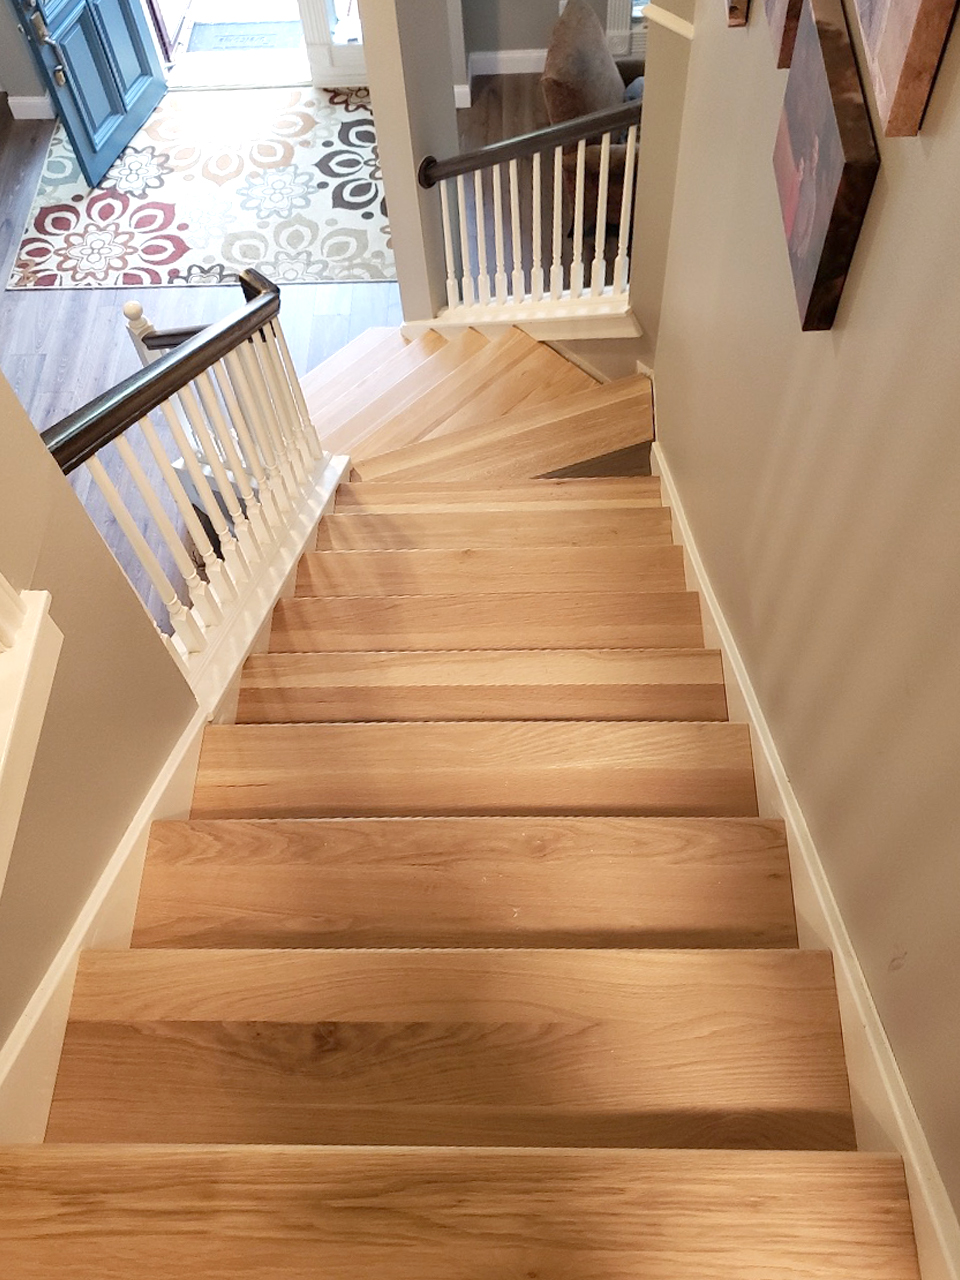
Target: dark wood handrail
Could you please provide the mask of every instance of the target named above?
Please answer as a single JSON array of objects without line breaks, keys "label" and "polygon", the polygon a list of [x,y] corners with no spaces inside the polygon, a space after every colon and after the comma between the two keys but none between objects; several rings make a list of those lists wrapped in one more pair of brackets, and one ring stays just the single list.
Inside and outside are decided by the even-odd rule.
[{"label": "dark wood handrail", "polygon": [[620,106],[582,116],[498,143],[493,144],[444,160],[429,156],[422,161],[418,173],[418,180],[421,186],[429,189],[442,180],[473,172],[479,169],[529,156],[557,146],[568,145],[599,136],[615,129],[628,127],[638,122],[641,115],[641,101],[629,101]]},{"label": "dark wood handrail", "polygon": [[247,301],[243,309],[209,326],[78,410],[57,422],[42,433],[42,439],[65,474],[70,473],[133,425],[255,333],[280,312],[279,288],[259,272],[250,268],[240,273],[240,284]]},{"label": "dark wood handrail", "polygon": [[157,330],[142,335],[139,339],[142,346],[149,350],[167,350],[181,345],[204,330],[206,326],[192,326],[175,329]]}]

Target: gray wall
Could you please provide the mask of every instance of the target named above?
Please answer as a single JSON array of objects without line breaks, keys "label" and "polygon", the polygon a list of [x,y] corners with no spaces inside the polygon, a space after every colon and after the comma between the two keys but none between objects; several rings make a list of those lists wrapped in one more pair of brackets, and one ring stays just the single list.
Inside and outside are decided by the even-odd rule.
[{"label": "gray wall", "polygon": [[109,857],[194,710],[194,698],[137,599],[4,379],[0,376],[0,456],[3,473],[3,499],[0,503],[0,570],[17,589],[45,589],[52,594],[51,616],[64,634],[64,642],[0,907],[0,1040],[8,1033],[58,950]]},{"label": "gray wall", "polygon": [[17,20],[9,0],[0,0],[0,87],[9,94],[16,96],[41,96],[45,91],[42,85],[24,36],[17,30]]},{"label": "gray wall", "polygon": [[[464,33],[467,52],[515,49],[542,49],[547,47],[552,29],[559,16],[559,0],[463,0]],[[606,0],[590,0],[602,21],[606,21]]]},{"label": "gray wall", "polygon": [[690,62],[672,233],[656,360],[658,436],[687,503],[696,539],[743,654],[821,855],[918,1113],[954,1202],[960,1206],[960,877],[960,665],[957,636],[960,631],[960,280],[957,269],[960,194],[960,33],[954,31],[921,136],[880,141],[883,165],[833,331],[803,335],[799,327],[771,162],[785,79],[776,69],[761,5],[744,31],[726,28],[722,4],[700,0]]}]

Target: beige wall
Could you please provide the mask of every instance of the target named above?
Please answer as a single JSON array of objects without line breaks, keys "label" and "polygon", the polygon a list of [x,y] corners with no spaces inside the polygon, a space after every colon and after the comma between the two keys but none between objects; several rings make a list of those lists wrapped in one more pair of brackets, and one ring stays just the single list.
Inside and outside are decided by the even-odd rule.
[{"label": "beige wall", "polygon": [[746,30],[727,29],[718,0],[700,0],[691,54],[675,210],[656,363],[658,436],[684,497],[707,567],[745,658],[822,857],[904,1076],[954,1202],[960,1205],[960,912],[960,484],[960,33],[954,33],[923,131],[919,138],[881,141],[883,165],[835,325],[827,334],[800,333],[770,162],[785,78],[776,68],[761,5]]},{"label": "beige wall", "polygon": [[[558,18],[560,9],[559,0],[462,0],[465,37],[467,52],[515,49],[542,49],[547,47],[552,29]],[[606,0],[590,0],[602,21],[606,21]]]},{"label": "beige wall", "polygon": [[0,505],[0,569],[16,587],[48,590],[52,596],[51,615],[65,636],[63,647],[0,908],[0,1040],[9,1032],[60,946],[106,862],[195,708],[193,696],[136,598],[4,379],[0,378],[0,454],[4,496]]}]

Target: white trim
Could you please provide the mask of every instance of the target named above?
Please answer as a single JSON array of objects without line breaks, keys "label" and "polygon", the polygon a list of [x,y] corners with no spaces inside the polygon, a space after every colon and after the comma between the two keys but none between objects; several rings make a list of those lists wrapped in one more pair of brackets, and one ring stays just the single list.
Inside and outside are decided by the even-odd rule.
[{"label": "white trim", "polygon": [[477,75],[502,75],[535,73],[543,71],[547,53],[547,49],[510,49],[506,50],[478,51],[470,53],[468,63],[468,75],[470,82]]},{"label": "white trim", "polygon": [[642,12],[648,23],[654,23],[691,41],[694,39],[695,29],[692,23],[655,4],[647,4]]},{"label": "white trim", "polygon": [[632,0],[607,0],[606,32],[608,45],[615,56],[624,56],[630,52],[632,19]]},{"label": "white trim", "polygon": [[13,117],[18,120],[56,119],[56,115],[49,94],[45,93],[37,96],[8,95],[8,106]]},{"label": "white trim", "polygon": [[434,319],[403,323],[401,330],[403,337],[413,339],[432,329],[442,333],[455,333],[464,327],[472,327],[493,334],[503,327],[517,327],[539,341],[549,342],[590,339],[639,338],[643,332],[625,294],[601,298],[587,296],[577,299],[533,301],[528,299],[518,303],[493,303],[442,309]]},{"label": "white trim", "polygon": [[0,1051],[0,1143],[35,1143],[43,1141],[56,1077],[79,954],[86,947],[121,949],[129,946],[150,825],[155,819],[186,817],[189,812],[206,715],[198,709],[178,741],[107,864],[64,941]]},{"label": "white trim", "polygon": [[47,592],[29,591],[19,595],[24,611],[12,648],[0,651],[0,891],[4,883],[64,637],[49,616],[51,598]]},{"label": "white trim", "polygon": [[721,649],[731,718],[750,724],[761,815],[782,817],[786,823],[801,946],[829,948],[833,953],[847,1064],[859,1147],[865,1150],[898,1151],[904,1160],[923,1280],[958,1280],[960,1276],[960,1226],[934,1161],[811,834],[788,777],[750,676],[711,584],[691,530],[676,484],[657,442],[651,456],[654,473],[661,477],[664,504],[672,508],[676,540],[683,546],[689,587],[700,592],[706,645]]},{"label": "white trim", "polygon": [[457,109],[469,109],[472,105],[472,89],[469,83],[463,84],[454,84],[454,91],[455,105]]}]

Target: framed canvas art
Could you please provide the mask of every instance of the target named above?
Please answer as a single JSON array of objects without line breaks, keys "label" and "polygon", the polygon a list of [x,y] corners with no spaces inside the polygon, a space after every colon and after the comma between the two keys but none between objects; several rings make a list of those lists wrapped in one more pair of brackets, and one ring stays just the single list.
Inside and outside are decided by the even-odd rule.
[{"label": "framed canvas art", "polygon": [[910,136],[919,131],[952,21],[957,0],[853,0],[863,39],[865,56],[884,133],[888,136]]},{"label": "framed canvas art", "polygon": [[765,10],[769,29],[777,57],[777,65],[780,69],[790,67],[801,6],[801,0],[765,0]]},{"label": "framed canvas art", "polygon": [[774,153],[774,168],[798,307],[804,331],[831,328],[879,166],[879,158],[861,87],[841,0],[803,0]]}]

